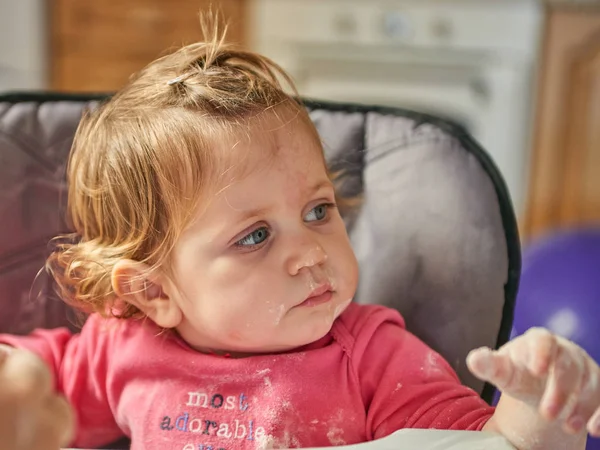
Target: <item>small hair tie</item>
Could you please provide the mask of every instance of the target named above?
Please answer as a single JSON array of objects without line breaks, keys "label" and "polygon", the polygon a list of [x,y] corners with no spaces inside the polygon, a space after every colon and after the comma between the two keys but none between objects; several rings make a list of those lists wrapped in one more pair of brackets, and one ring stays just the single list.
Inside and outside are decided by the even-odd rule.
[{"label": "small hair tie", "polygon": [[184,80],[185,76],[183,75],[181,75],[177,77],[172,79],[167,82],[167,85],[171,86],[175,84],[180,83]]}]

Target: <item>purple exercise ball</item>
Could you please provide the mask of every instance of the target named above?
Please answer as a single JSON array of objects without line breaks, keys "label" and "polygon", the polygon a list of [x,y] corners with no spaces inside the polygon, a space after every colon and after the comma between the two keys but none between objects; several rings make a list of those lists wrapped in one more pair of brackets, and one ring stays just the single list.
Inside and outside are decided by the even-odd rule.
[{"label": "purple exercise ball", "polygon": [[563,233],[540,240],[526,249],[524,253],[521,280],[515,310],[513,326],[515,333],[521,334],[531,327],[541,326],[575,342],[585,349],[596,361],[600,360],[600,230],[582,230]]},{"label": "purple exercise ball", "polygon": [[[524,251],[521,281],[515,309],[512,337],[522,334],[532,327],[545,327],[557,334],[574,341],[588,352],[591,357],[600,363],[600,229],[587,229],[561,233],[538,240]],[[600,439],[589,438],[586,450],[600,450]]]}]

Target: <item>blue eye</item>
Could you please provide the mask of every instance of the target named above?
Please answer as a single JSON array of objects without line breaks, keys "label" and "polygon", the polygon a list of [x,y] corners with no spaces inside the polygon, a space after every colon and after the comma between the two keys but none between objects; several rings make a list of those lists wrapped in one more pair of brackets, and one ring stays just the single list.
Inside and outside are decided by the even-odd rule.
[{"label": "blue eye", "polygon": [[243,238],[236,242],[236,245],[241,246],[253,246],[258,245],[265,241],[269,237],[270,233],[266,227],[260,227]]},{"label": "blue eye", "polygon": [[335,206],[329,203],[325,203],[316,206],[315,208],[311,209],[308,213],[304,218],[304,222],[322,221],[327,218],[328,214],[328,210]]}]

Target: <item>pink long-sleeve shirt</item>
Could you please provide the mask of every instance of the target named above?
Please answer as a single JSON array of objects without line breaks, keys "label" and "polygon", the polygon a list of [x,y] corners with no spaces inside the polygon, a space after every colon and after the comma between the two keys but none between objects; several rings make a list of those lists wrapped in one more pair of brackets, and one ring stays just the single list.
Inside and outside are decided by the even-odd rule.
[{"label": "pink long-sleeve shirt", "polygon": [[426,428],[479,430],[494,412],[474,391],[461,385],[451,367],[438,355],[405,329],[403,320],[397,312],[383,307],[352,304],[337,320],[329,333],[319,341],[287,353],[255,356],[237,359],[204,354],[193,350],[174,333],[163,333],[149,321],[105,319],[92,314],[79,334],[73,335],[64,329],[38,330],[28,337],[0,336],[0,342],[33,351],[46,361],[56,381],[57,390],[65,394],[76,410],[78,425],[74,447],[98,447],[125,435],[132,439],[132,449],[159,450],[202,450],[329,446],[356,443],[383,437],[401,428]]}]

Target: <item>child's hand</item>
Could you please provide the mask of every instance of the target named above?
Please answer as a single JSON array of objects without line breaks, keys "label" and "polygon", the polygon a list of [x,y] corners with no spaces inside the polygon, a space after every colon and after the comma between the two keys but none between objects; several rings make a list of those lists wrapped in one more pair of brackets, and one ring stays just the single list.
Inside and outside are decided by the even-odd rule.
[{"label": "child's hand", "polygon": [[497,386],[504,394],[537,408],[541,416],[550,421],[558,419],[566,433],[578,433],[586,427],[591,436],[600,436],[600,369],[597,363],[582,349],[572,342],[552,334],[548,330],[536,328],[531,330],[506,344],[496,352],[483,347],[470,353],[467,359],[467,364],[474,375]]},{"label": "child's hand", "polygon": [[73,432],[73,415],[70,408],[65,400],[53,393],[51,376],[43,361],[33,354],[22,350],[15,350],[0,346],[0,450],[55,450],[69,443]]}]

